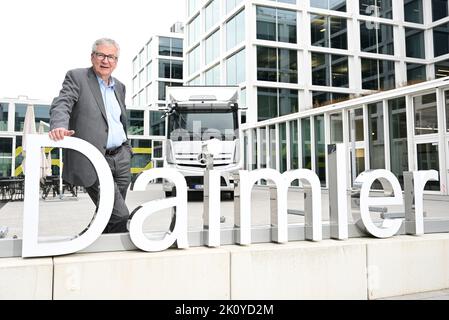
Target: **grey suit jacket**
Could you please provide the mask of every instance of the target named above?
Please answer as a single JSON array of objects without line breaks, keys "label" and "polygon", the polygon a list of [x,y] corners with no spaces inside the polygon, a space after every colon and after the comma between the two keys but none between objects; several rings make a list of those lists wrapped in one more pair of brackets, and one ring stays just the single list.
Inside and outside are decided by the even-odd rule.
[{"label": "grey suit jacket", "polygon": [[[50,108],[50,130],[57,128],[65,128],[69,130],[76,130],[73,136],[85,140],[93,145],[104,155],[106,150],[106,146],[108,133],[108,126],[106,112],[97,78],[92,67],[90,68],[81,68],[68,71],[59,94],[53,101]],[[79,152],[69,149],[64,149],[64,155],[63,178],[68,182],[73,184],[87,187],[93,185],[97,179],[96,173],[90,161]],[[114,78],[115,84],[115,94],[121,108],[121,120],[126,134],[127,124],[125,101],[125,87],[121,82]]]}]

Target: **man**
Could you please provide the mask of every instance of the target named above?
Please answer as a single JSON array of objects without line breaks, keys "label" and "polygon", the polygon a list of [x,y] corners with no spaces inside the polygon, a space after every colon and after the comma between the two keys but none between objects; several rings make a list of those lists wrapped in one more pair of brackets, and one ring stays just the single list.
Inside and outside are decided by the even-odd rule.
[{"label": "man", "polygon": [[[92,67],[71,70],[67,73],[58,97],[54,99],[50,108],[50,128],[49,137],[57,142],[67,136],[73,136],[83,139],[95,146],[105,157],[110,167],[115,184],[113,212],[104,233],[127,232],[127,222],[129,215],[129,211],[125,203],[126,192],[131,180],[130,171],[130,163],[132,152],[128,142],[126,131],[125,86],[111,75],[116,67],[119,56],[119,45],[112,39],[103,38],[98,40],[93,44],[91,56]],[[63,179],[72,184],[84,186],[98,210],[99,192],[99,181],[92,164],[86,157],[74,150],[66,149],[64,156]]]}]

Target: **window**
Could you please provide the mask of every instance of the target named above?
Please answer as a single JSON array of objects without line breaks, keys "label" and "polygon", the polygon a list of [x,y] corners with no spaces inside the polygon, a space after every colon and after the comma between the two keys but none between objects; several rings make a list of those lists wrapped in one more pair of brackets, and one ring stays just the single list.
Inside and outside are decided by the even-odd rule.
[{"label": "window", "polygon": [[433,35],[434,53],[434,57],[437,57],[449,53],[449,23],[446,23],[433,28]]},{"label": "window", "polygon": [[188,46],[190,46],[197,42],[199,40],[200,32],[200,15],[199,15],[187,26],[188,34]]},{"label": "window", "polygon": [[276,48],[257,46],[257,80],[293,83],[297,83],[297,51],[293,50]]},{"label": "window", "polygon": [[205,72],[205,85],[219,85],[220,83],[220,64],[217,64],[217,65],[211,68]]},{"label": "window", "polygon": [[181,57],[184,55],[182,54],[183,48],[183,40],[178,38],[159,37],[159,55],[168,56]]},{"label": "window", "polygon": [[[417,158],[418,170],[434,170],[439,171],[439,160],[438,147],[438,143],[425,143],[416,145],[417,151]],[[431,190],[440,191],[440,181],[429,181],[425,184],[424,190]]]},{"label": "window", "polygon": [[205,40],[205,61],[206,65],[210,63],[218,57],[220,53],[220,41],[219,32],[218,30],[210,36]]},{"label": "window", "polygon": [[159,37],[159,55],[168,56],[170,56],[170,38],[164,37]]},{"label": "window", "polygon": [[407,78],[408,84],[411,84],[426,81],[426,65],[421,64],[407,63]]},{"label": "window", "polygon": [[199,50],[200,46],[197,46],[196,48],[191,51],[187,54],[188,58],[188,71],[189,75],[191,75],[199,70],[200,64],[200,58],[199,56],[200,52]]},{"label": "window", "polygon": [[236,85],[241,83],[245,81],[246,76],[245,71],[245,49],[244,49],[233,55],[226,60],[226,83],[229,85]]},{"label": "window", "polygon": [[182,61],[159,59],[159,77],[161,78],[176,79],[182,79],[182,75],[183,71]]},{"label": "window", "polygon": [[127,114],[128,122],[127,127],[129,136],[130,135],[143,135],[144,133],[144,111],[142,110],[127,110]]},{"label": "window", "polygon": [[436,104],[436,93],[429,94],[416,97],[414,97],[413,100],[415,120],[415,135],[420,135],[427,134],[438,133],[437,105]]},{"label": "window", "polygon": [[404,172],[408,171],[408,156],[407,135],[406,106],[405,97],[398,98],[388,101],[388,109],[390,145],[390,163],[391,171],[397,176],[402,187],[404,186],[403,173]]},{"label": "window", "polygon": [[149,62],[146,67],[146,81],[148,82],[152,81],[152,62]]},{"label": "window", "polygon": [[245,11],[243,10],[226,23],[226,48],[227,50],[231,49],[241,42],[245,40]]},{"label": "window", "polygon": [[151,59],[152,57],[152,39],[150,39],[150,40],[146,45],[146,59],[147,61]]},{"label": "window", "polygon": [[446,60],[435,63],[435,78],[440,78],[449,76],[449,59],[447,60]]},{"label": "window", "polygon": [[169,86],[182,86],[182,83],[174,82],[169,82],[159,81],[158,84],[158,99],[161,100],[165,100],[166,96],[166,87]]},{"label": "window", "polygon": [[204,13],[205,15],[205,31],[209,30],[209,28],[216,24],[218,21],[220,14],[220,0],[213,0],[205,9]]},{"label": "window", "polygon": [[336,17],[330,16],[325,16],[311,15],[311,42],[313,46],[326,47],[336,48],[341,49],[347,49],[347,22],[345,18]]},{"label": "window", "polygon": [[12,140],[14,139],[10,138],[3,137],[1,138],[0,139],[0,176],[3,177],[10,177],[12,174],[12,157],[13,153],[12,147],[13,149]]},{"label": "window", "polygon": [[257,6],[257,39],[293,43],[297,43],[296,23],[297,25],[296,11]]},{"label": "window", "polygon": [[287,169],[287,140],[286,127],[286,123],[284,122],[279,124],[279,137],[280,157],[280,167],[279,169],[280,173],[284,173]]},{"label": "window", "polygon": [[311,131],[310,118],[305,118],[301,119],[301,124],[302,146],[302,168],[307,169],[311,170],[312,168],[311,145]]},{"label": "window", "polygon": [[335,114],[331,114],[329,120],[330,118],[330,142],[333,143],[343,143],[343,126],[342,113],[337,113]]},{"label": "window", "polygon": [[0,131],[8,131],[8,114],[9,104],[7,103],[0,103]]},{"label": "window", "polygon": [[258,121],[261,121],[296,112],[298,111],[298,90],[269,88],[259,87],[257,92],[258,96]]},{"label": "window", "polygon": [[14,119],[15,119],[14,131],[18,132],[22,132],[25,118],[26,111],[28,106],[25,104],[16,104],[15,107],[15,115]]},{"label": "window", "polygon": [[435,21],[439,20],[448,16],[448,0],[432,0],[432,15],[433,21]]},{"label": "window", "polygon": [[151,140],[141,139],[130,139],[131,147],[135,150],[134,155],[131,160],[131,172],[134,174],[142,172],[145,169],[151,168],[151,162],[152,158],[151,151]]},{"label": "window", "polygon": [[346,0],[310,0],[310,6],[312,7],[325,9],[345,12],[346,10]]},{"label": "window", "polygon": [[[50,106],[48,105],[35,105],[34,108],[35,119],[36,131],[39,131],[40,121],[46,122],[45,123],[49,124],[50,120],[50,116],[49,112]],[[49,131],[47,126],[43,126],[44,132],[48,132]]]},{"label": "window", "polygon": [[226,0],[226,13],[228,13],[232,10],[241,2],[243,1],[241,0]]},{"label": "window", "polygon": [[138,65],[137,64],[138,62],[137,57],[135,57],[132,62],[133,70],[133,75],[137,73],[138,69]]},{"label": "window", "polygon": [[383,54],[394,55],[393,28],[393,26],[384,24],[377,23],[369,21],[360,21],[360,40],[361,50],[365,52],[370,52],[374,53]]},{"label": "window", "polygon": [[188,0],[188,13],[189,17],[191,15],[197,10],[200,3],[200,0]]},{"label": "window", "polygon": [[405,21],[410,22],[418,23],[422,24],[423,22],[423,9],[422,0],[404,0],[404,11]]},{"label": "window", "polygon": [[161,119],[162,115],[163,117],[164,112],[160,111],[150,111],[149,114],[150,121],[149,132],[150,135],[159,135],[164,136],[165,134],[165,118]]},{"label": "window", "polygon": [[383,105],[382,101],[377,103],[369,104],[368,107],[368,136],[370,155],[370,169],[385,169],[385,153],[384,130],[383,119],[384,121],[383,109]]},{"label": "window", "polygon": [[326,186],[326,161],[325,157],[326,151],[325,138],[324,115],[319,115],[314,117],[315,133],[315,171],[319,178],[321,182],[321,186]]},{"label": "window", "polygon": [[312,52],[312,84],[314,85],[336,87],[349,87],[348,72],[348,56],[335,55],[322,53],[316,53]]},{"label": "window", "polygon": [[375,90],[386,90],[395,88],[395,66],[394,61],[361,58],[362,70],[362,89]]},{"label": "window", "polygon": [[171,38],[171,55],[175,57],[182,57],[183,55],[183,39],[177,38]]},{"label": "window", "polygon": [[425,57],[424,31],[419,29],[407,28],[405,28],[406,42],[406,57],[420,58],[424,59]]},{"label": "window", "polygon": [[392,0],[359,0],[359,6],[360,14],[369,16],[385,18],[392,19]]},{"label": "window", "polygon": [[349,94],[343,93],[334,92],[312,91],[313,108],[315,108],[335,103],[347,100],[349,99]]},{"label": "window", "polygon": [[291,170],[299,168],[299,164],[298,151],[299,150],[298,145],[298,121],[294,120],[295,121],[290,121],[290,127],[289,125],[290,131],[290,168]]}]

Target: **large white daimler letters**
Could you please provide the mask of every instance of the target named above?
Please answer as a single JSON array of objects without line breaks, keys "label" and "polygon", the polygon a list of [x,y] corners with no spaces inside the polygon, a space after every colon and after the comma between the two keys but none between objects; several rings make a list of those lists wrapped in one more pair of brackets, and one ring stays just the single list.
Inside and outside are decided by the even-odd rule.
[{"label": "large white daimler letters", "polygon": [[[107,163],[103,155],[94,146],[83,140],[77,138],[69,137],[59,141],[54,141],[45,135],[31,135],[27,135],[27,147],[25,177],[25,185],[23,229],[22,257],[28,257],[47,256],[67,254],[76,252],[85,248],[91,244],[100,236],[107,224],[111,215],[114,199],[114,185],[111,172]],[[38,232],[39,226],[39,189],[41,147],[52,147],[67,148],[79,151],[87,157],[92,163],[97,173],[100,184],[100,199],[97,213],[94,220],[87,231],[80,236],[70,240],[46,242],[39,242]]]},{"label": "large white daimler letters", "polygon": [[[134,191],[144,191],[150,181],[160,178],[168,179],[174,183],[176,188],[176,196],[171,198],[154,200],[145,203],[136,211],[131,220],[129,228],[131,239],[136,246],[142,250],[147,251],[162,251],[169,248],[176,240],[178,248],[188,248],[187,233],[187,185],[183,175],[174,169],[162,168],[155,168],[157,169],[148,170],[141,173],[135,182],[133,188]],[[142,229],[144,221],[154,213],[163,209],[176,207],[176,223],[173,232],[165,237],[161,240],[151,240],[146,237]]]},{"label": "large white daimler letters", "polygon": [[[22,257],[52,256],[73,253],[86,248],[99,238],[109,220],[112,211],[114,199],[114,184],[109,167],[103,155],[93,146],[87,142],[77,138],[67,137],[63,140],[56,142],[43,135],[29,135],[27,141],[22,253]],[[97,213],[86,231],[71,239],[52,238],[45,241],[39,237],[39,198],[40,160],[42,147],[70,148],[84,154],[92,163],[97,173],[100,185],[100,200]],[[355,180],[352,192],[353,204],[358,204],[360,210],[353,211],[354,221],[360,229],[377,238],[391,237],[399,232],[405,218],[405,234],[420,235],[424,233],[423,191],[428,180],[438,180],[438,172],[433,170],[410,172],[404,173],[405,191],[405,202],[399,182],[395,175],[387,170],[379,169],[362,172]],[[304,240],[319,241],[323,239],[321,188],[320,180],[315,172],[307,169],[298,169],[280,173],[273,169],[266,168],[252,171],[241,170],[234,173],[234,225],[235,237],[231,242],[246,246],[252,243],[251,208],[251,193],[254,186],[259,180],[268,180],[274,183],[270,187],[270,221],[271,241],[279,243],[288,243],[288,191],[293,181],[297,180],[301,182],[304,192]],[[178,248],[188,248],[187,199],[188,188],[184,175],[174,168],[158,168],[143,171],[138,177],[132,187],[132,191],[145,191],[149,182],[158,179],[164,179],[170,181],[176,189],[176,196],[142,203],[131,215],[129,225],[129,236],[135,246],[144,251],[153,252],[166,250],[176,242]],[[344,169],[346,164],[345,145],[329,145],[329,184],[330,238],[344,240],[348,238],[348,220],[347,193],[348,183]],[[209,160],[204,182],[203,225],[204,246],[219,247],[221,239],[220,214],[220,177],[223,172],[214,169]],[[143,223],[155,212],[169,208],[176,213],[176,221],[173,230],[160,239],[149,238],[143,231]],[[405,206],[405,212],[392,218],[373,220],[370,212],[386,212],[388,206]],[[376,196],[370,193],[372,184],[379,180],[384,190],[384,196]]]},{"label": "large white daimler letters", "polygon": [[[398,179],[390,171],[382,169],[376,169],[378,170],[366,171],[360,174],[356,179],[354,183],[354,187],[360,190],[360,214],[363,225],[368,233],[379,238],[385,238],[390,237],[396,234],[401,226],[402,222],[402,219],[384,219],[380,227],[376,226],[370,215],[369,207],[395,205],[403,205],[402,192]],[[371,186],[375,180],[379,180],[383,186],[384,190],[388,188],[388,183],[390,184],[394,195],[387,197],[371,197],[369,193],[370,193]]]}]

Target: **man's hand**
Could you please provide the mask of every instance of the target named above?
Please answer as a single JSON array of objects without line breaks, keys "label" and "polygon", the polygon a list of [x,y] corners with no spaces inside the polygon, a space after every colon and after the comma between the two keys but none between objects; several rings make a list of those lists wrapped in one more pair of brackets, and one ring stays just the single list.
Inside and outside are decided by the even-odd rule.
[{"label": "man's hand", "polygon": [[51,140],[58,141],[64,139],[65,136],[71,136],[76,132],[73,130],[68,130],[64,128],[56,128],[50,131],[49,132],[49,136]]}]

